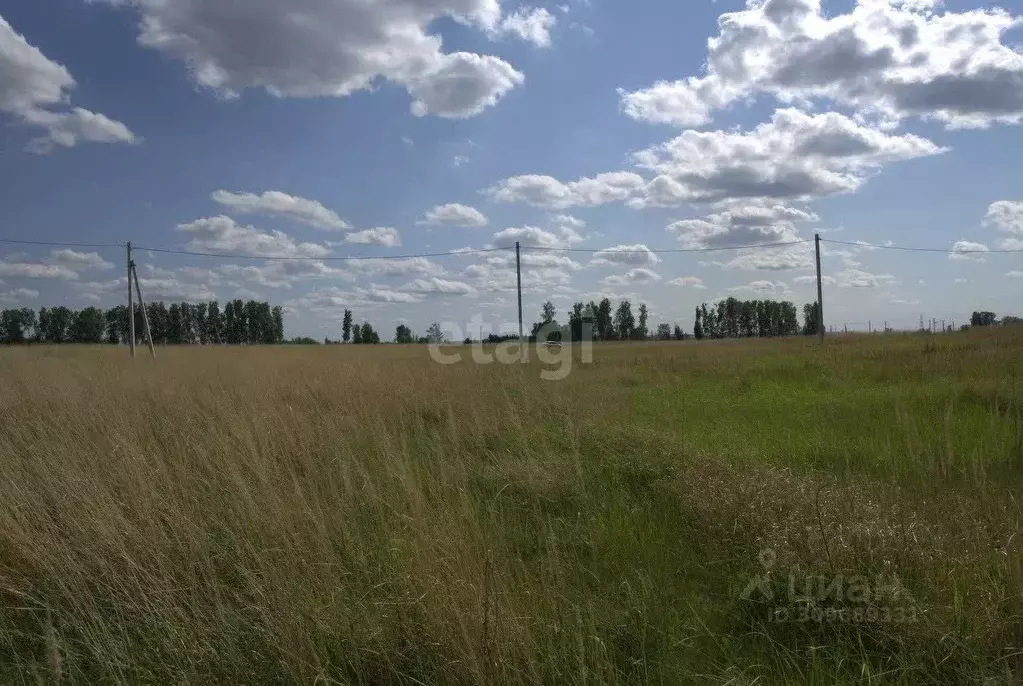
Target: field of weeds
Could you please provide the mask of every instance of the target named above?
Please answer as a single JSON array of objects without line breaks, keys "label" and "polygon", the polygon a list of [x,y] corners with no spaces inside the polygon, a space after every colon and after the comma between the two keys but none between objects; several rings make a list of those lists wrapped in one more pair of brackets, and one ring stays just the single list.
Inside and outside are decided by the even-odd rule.
[{"label": "field of weeds", "polygon": [[605,683],[1019,683],[1023,676],[1023,333],[1005,329],[938,336],[892,335],[835,339],[823,347],[808,340],[600,345],[560,383],[540,380],[541,365],[434,364],[423,346],[203,349],[160,349],[155,361],[114,348],[0,349],[0,682],[14,682]]}]

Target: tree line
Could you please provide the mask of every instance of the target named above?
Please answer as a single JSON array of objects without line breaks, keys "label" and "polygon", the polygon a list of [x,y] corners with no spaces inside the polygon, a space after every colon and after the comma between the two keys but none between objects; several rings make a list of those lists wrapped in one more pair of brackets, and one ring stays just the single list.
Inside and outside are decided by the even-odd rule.
[{"label": "tree line", "polygon": [[381,339],[379,335],[368,321],[361,323],[363,324],[354,323],[354,317],[351,310],[345,308],[344,313],[342,327],[342,339],[338,341],[332,341],[329,337],[324,340],[325,344],[351,343],[354,344],[377,344],[381,343]]},{"label": "tree line", "polygon": [[534,342],[541,338],[547,341],[582,340],[584,331],[588,333],[592,340],[603,341],[626,340],[647,340],[650,334],[648,328],[648,309],[645,303],[640,303],[635,314],[631,302],[627,299],[622,300],[616,309],[607,297],[600,301],[576,302],[568,312],[568,322],[562,326],[557,320],[557,310],[550,300],[543,304],[539,321],[533,324],[529,336],[529,341]]},{"label": "tree line", "polygon": [[[145,308],[154,345],[277,344],[284,342],[283,309],[265,302],[236,300],[224,303],[223,310],[217,300],[207,303],[173,303],[168,305],[161,301],[147,303]],[[130,342],[129,309],[124,304],[105,310],[94,306],[76,310],[63,306],[42,308],[37,312],[31,308],[7,309],[0,312],[0,341],[8,344],[35,343],[119,344]],[[144,325],[141,307],[134,307],[135,341],[142,342],[144,338]]]},{"label": "tree line", "polygon": [[[648,327],[648,306],[642,302],[634,309],[630,300],[624,299],[615,307],[608,297],[598,302],[576,302],[568,313],[568,323],[562,326],[558,324],[556,308],[550,300],[543,304],[539,321],[533,324],[530,335],[530,342],[542,337],[545,341],[582,340],[584,329],[594,341],[686,340],[690,336],[678,324],[660,323],[652,333]],[[804,324],[800,327],[796,305],[788,301],[760,300],[740,301],[733,296],[709,306],[705,303],[696,308],[692,337],[698,340],[749,337],[777,337],[799,335],[815,335],[817,331],[817,303],[804,305]],[[502,338],[491,336],[496,341]]]},{"label": "tree line", "polygon": [[[284,340],[283,308],[268,303],[235,299],[221,306],[218,301],[203,303],[178,303],[150,302],[146,306],[153,342],[158,345],[317,344],[316,340],[306,337]],[[0,311],[0,343],[13,344],[34,343],[127,344],[130,334],[128,307],[119,305],[108,310],[89,306],[78,311],[64,306],[45,308],[11,308]],[[634,314],[632,302],[625,298],[615,307],[608,297],[598,301],[573,303],[566,324],[558,324],[556,306],[549,300],[542,305],[540,320],[532,325],[529,341],[582,341],[585,332],[593,341],[685,340],[690,337],[678,324],[661,323],[653,333],[648,328],[648,307],[640,302]],[[696,308],[692,337],[698,340],[755,337],[811,336],[818,334],[818,306],[816,302],[803,305],[803,323],[800,327],[796,306],[790,301],[758,300],[741,301],[731,296],[709,306],[705,303]],[[344,309],[340,341],[325,339],[324,343],[379,344],[382,338],[368,321],[356,324],[352,310]],[[421,337],[404,324],[397,325],[393,342],[400,344],[442,343],[445,339],[439,323],[433,323]],[[993,312],[974,312],[970,324],[975,327],[1022,323],[1018,317],[1006,316],[1000,322]],[[144,333],[141,307],[135,307],[136,343],[143,341]],[[518,336],[491,334],[485,341],[492,343],[513,340]]]},{"label": "tree line", "polygon": [[804,306],[804,326],[799,325],[796,306],[790,301],[758,300],[740,301],[733,296],[709,306],[705,303],[695,309],[694,338],[698,339],[709,338],[713,339],[755,337],[781,337],[801,334],[812,335],[817,332],[816,304]]},{"label": "tree line", "polygon": [[988,311],[974,311],[971,317],[970,326],[975,327],[985,327],[1003,325],[1013,326],[1023,324],[1023,319],[1015,316],[1004,316],[1000,321],[995,313]]}]

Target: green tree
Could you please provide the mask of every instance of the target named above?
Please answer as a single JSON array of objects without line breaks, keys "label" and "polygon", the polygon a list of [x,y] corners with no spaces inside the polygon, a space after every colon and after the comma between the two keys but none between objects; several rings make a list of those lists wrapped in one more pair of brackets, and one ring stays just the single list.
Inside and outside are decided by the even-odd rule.
[{"label": "green tree", "polygon": [[583,337],[583,329],[585,325],[584,319],[585,307],[583,302],[575,302],[573,306],[572,310],[569,314],[569,318],[567,336],[572,341],[580,341]]},{"label": "green tree", "polygon": [[36,312],[31,308],[25,307],[20,309],[22,324],[24,328],[26,338],[33,338],[37,336],[38,330],[37,319]]},{"label": "green tree", "polygon": [[756,321],[757,335],[761,337],[768,337],[772,335],[771,330],[771,322],[769,309],[766,301],[760,300],[756,302]]},{"label": "green tree", "polygon": [[205,345],[209,343],[208,336],[208,322],[207,318],[208,312],[208,303],[203,302],[195,304],[193,312],[196,338],[198,343]]},{"label": "green tree", "polygon": [[701,341],[704,337],[704,332],[702,322],[702,311],[700,307],[695,308],[694,333],[694,338]]},{"label": "green tree", "polygon": [[106,311],[105,315],[107,336],[107,342],[111,344],[117,344],[127,342],[128,336],[128,314],[127,307],[123,305],[118,306]]},{"label": "green tree", "polygon": [[169,314],[167,308],[163,302],[156,302],[150,301],[146,306],[146,310],[150,325],[150,331],[155,345],[167,344]]},{"label": "green tree", "polygon": [[594,316],[597,333],[597,337],[601,340],[607,340],[612,336],[613,330],[612,302],[607,298],[603,298],[598,305],[590,304],[594,311]]},{"label": "green tree", "polygon": [[641,303],[639,307],[639,314],[638,323],[633,333],[633,338],[637,340],[645,340],[648,336],[648,329],[647,325],[648,321],[648,310],[645,303]]},{"label": "green tree", "polygon": [[194,344],[196,335],[195,332],[195,322],[194,305],[187,302],[180,303],[181,329],[181,344]]},{"label": "green tree", "polygon": [[348,309],[344,309],[343,328],[343,339],[344,343],[350,343],[352,336],[352,326],[353,318],[352,311]]},{"label": "green tree", "polygon": [[664,341],[671,340],[672,336],[672,329],[670,324],[666,323],[662,323],[657,326],[656,336],[657,340]]},{"label": "green tree", "polygon": [[70,309],[64,306],[50,308],[47,325],[48,325],[45,335],[45,339],[48,343],[61,344],[69,341],[69,331],[73,322],[74,314]]},{"label": "green tree", "polygon": [[219,344],[224,342],[224,331],[225,327],[224,320],[224,313],[222,312],[218,301],[215,300],[210,302],[208,307],[206,321],[207,341],[212,344]]},{"label": "green tree", "polygon": [[183,319],[180,305],[177,303],[172,303],[169,308],[167,330],[167,343],[171,345],[179,345],[184,343]]},{"label": "green tree", "polygon": [[757,324],[756,315],[757,301],[744,301],[739,305],[738,320],[738,335],[742,337],[752,337],[756,335],[757,331]]},{"label": "green tree", "polygon": [[361,340],[362,344],[378,344],[380,341],[379,335],[375,331],[369,322],[363,322],[361,329]]},{"label": "green tree", "polygon": [[263,342],[265,325],[259,303],[251,300],[246,302],[243,306],[245,326],[243,336],[243,340],[249,344],[258,344]]},{"label": "green tree", "polygon": [[224,313],[224,335],[226,343],[233,345],[237,345],[245,343],[248,339],[245,305],[242,300],[238,299],[226,303]]},{"label": "green tree", "polygon": [[973,327],[979,327],[994,326],[997,322],[996,314],[988,311],[976,311],[972,313],[970,325]]},{"label": "green tree", "polygon": [[803,335],[808,336],[814,336],[819,334],[818,321],[818,305],[815,301],[814,303],[808,303],[803,305],[803,318],[804,322],[802,330]]},{"label": "green tree", "polygon": [[541,314],[541,321],[533,324],[530,336],[530,340],[534,341],[538,339],[541,328],[547,327],[548,331],[545,335],[545,340],[550,340],[557,341],[561,340],[561,334],[560,330],[555,330],[557,326],[556,315],[556,309],[553,303],[548,300],[543,304]]},{"label": "green tree", "polygon": [[363,343],[362,336],[362,327],[358,325],[354,325],[352,333],[353,333],[352,344],[358,345]]},{"label": "green tree", "polygon": [[703,327],[703,336],[709,338],[719,338],[717,310],[712,308],[708,308],[707,304],[701,304],[701,319]]},{"label": "green tree", "polygon": [[46,334],[49,327],[49,310],[45,307],[41,307],[39,311],[35,338],[37,342],[46,342]]},{"label": "green tree", "polygon": [[799,335],[800,331],[796,306],[792,302],[785,301],[780,304],[781,312],[781,318],[782,326],[781,335],[786,336],[792,336]]},{"label": "green tree", "polygon": [[628,340],[632,338],[636,328],[635,318],[632,312],[630,301],[626,299],[621,302],[615,313],[613,325],[617,335],[620,340]]},{"label": "green tree", "polygon": [[[32,336],[36,317],[34,310],[25,308],[21,309],[6,309],[0,312],[0,341],[9,344],[20,344],[25,342]],[[28,316],[27,312],[31,312],[31,317]]]},{"label": "green tree", "polygon": [[580,332],[583,338],[593,339],[595,335],[596,307],[595,303],[591,302],[584,306],[581,317],[582,328]]},{"label": "green tree", "polygon": [[69,334],[71,342],[86,344],[97,344],[103,342],[106,325],[105,317],[102,311],[95,307],[88,307],[76,313]]},{"label": "green tree", "polygon": [[444,335],[438,322],[434,322],[427,330],[425,336],[428,343],[437,344],[444,342]]},{"label": "green tree", "polygon": [[548,300],[542,305],[541,322],[544,325],[550,324],[555,322],[556,313],[556,309],[552,301]]},{"label": "green tree", "polygon": [[273,322],[273,343],[280,344],[284,342],[283,308],[280,306],[274,306],[271,314]]},{"label": "green tree", "polygon": [[410,328],[404,324],[399,324],[396,329],[395,338],[395,342],[399,344],[409,344],[414,343],[414,337]]}]

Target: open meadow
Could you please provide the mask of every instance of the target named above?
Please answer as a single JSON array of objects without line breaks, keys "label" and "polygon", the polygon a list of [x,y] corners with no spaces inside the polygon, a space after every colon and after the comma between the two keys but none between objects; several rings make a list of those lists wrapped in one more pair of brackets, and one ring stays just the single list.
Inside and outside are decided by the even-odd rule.
[{"label": "open meadow", "polygon": [[0,682],[29,682],[601,683],[1019,683],[1023,674],[1023,330],[1006,328],[945,335],[881,335],[812,340],[594,345],[593,364],[579,364],[559,383],[540,380],[541,363],[474,365],[432,363],[426,346],[166,348],[131,361],[120,347],[41,347],[0,349]]}]

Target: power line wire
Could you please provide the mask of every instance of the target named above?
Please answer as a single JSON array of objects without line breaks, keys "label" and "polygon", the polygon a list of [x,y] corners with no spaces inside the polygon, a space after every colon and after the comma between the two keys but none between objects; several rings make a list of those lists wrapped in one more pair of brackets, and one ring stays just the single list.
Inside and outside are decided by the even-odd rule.
[{"label": "power line wire", "polygon": [[0,243],[8,244],[27,245],[53,247],[63,247],[70,248],[74,247],[83,248],[124,248],[125,244],[75,243],[52,242],[12,239],[0,239]]},{"label": "power line wire", "polygon": [[960,250],[941,248],[927,248],[871,244],[863,242],[844,241],[832,239],[826,239],[822,238],[820,242],[853,246],[863,248],[904,251],[941,253],[957,255],[960,254],[980,254],[1003,253],[1023,253],[1023,249],[969,250]]},{"label": "power line wire", "polygon": [[[514,250],[514,246],[386,256],[272,256],[231,253],[218,253],[137,246],[133,249],[156,253],[227,259],[241,259],[275,261],[318,261],[399,260],[481,254]],[[749,250],[793,246],[812,242],[812,238],[800,240],[752,245],[693,248],[638,249],[552,247],[521,245],[522,250],[540,252],[644,254],[700,253],[735,250]],[[1010,254],[1023,253],[1022,249],[962,250],[874,244],[861,242],[822,238],[820,242],[870,249],[951,254]],[[88,248],[101,249],[124,248],[126,243],[57,242],[14,239],[0,239],[0,244],[26,245],[62,248]]]},{"label": "power line wire", "polygon": [[133,246],[133,250],[167,254],[218,258],[227,259],[244,259],[274,261],[318,261],[325,262],[336,261],[383,260],[399,260],[421,258],[468,255],[501,251],[515,250],[514,247],[492,248],[403,255],[379,256],[325,256],[321,257],[301,256],[268,256],[214,253]]},{"label": "power line wire", "polygon": [[658,254],[681,253],[693,253],[768,248],[797,245],[812,242],[809,238],[800,240],[754,245],[695,248],[661,249],[632,249],[604,248],[599,249],[579,248],[565,248],[530,246],[521,246],[523,250],[528,250],[550,252],[606,253],[627,254],[638,254],[653,253]]}]

